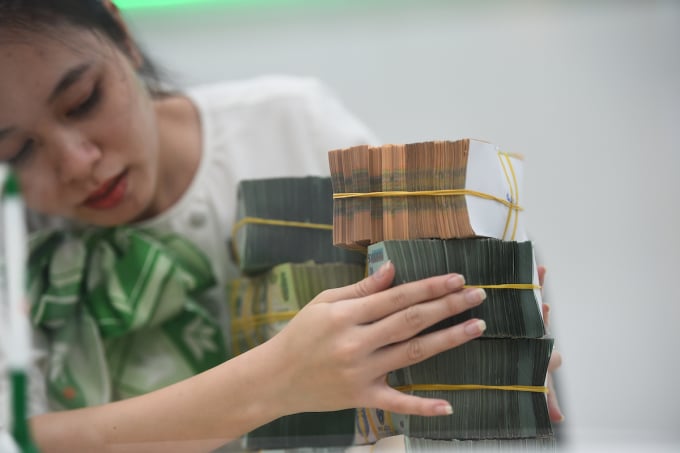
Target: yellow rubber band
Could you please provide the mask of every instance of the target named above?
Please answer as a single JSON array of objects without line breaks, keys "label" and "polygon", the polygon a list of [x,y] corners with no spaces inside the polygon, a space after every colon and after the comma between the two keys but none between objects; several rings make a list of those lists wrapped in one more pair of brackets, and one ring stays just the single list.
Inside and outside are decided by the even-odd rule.
[{"label": "yellow rubber band", "polygon": [[[369,440],[368,433],[364,431],[364,425],[362,422],[362,413],[367,419],[366,411],[368,410],[365,408],[361,408],[357,410],[356,421],[355,419],[356,428],[363,438],[365,443],[368,444]],[[371,430],[368,427],[367,430]]]},{"label": "yellow rubber band", "polygon": [[[506,177],[512,200],[517,204],[519,201],[519,187],[515,171],[511,159],[511,154],[504,152],[500,152],[498,153],[502,168]],[[519,219],[518,211],[514,211],[515,215],[515,218],[511,240],[515,240]],[[513,211],[509,209],[506,225],[503,236],[504,239]],[[506,167],[503,163],[503,157],[505,158],[508,167],[512,176],[512,181],[509,176]]]},{"label": "yellow rubber band", "polygon": [[279,226],[328,230],[332,230],[333,226],[329,224],[322,224],[307,222],[270,219],[251,217],[245,217],[236,222],[232,229],[232,237],[234,237],[236,232],[242,227],[247,224],[257,224]]},{"label": "yellow rubber band", "polygon": [[252,327],[279,321],[287,321],[293,318],[298,312],[296,311],[288,311],[284,312],[279,312],[259,314],[235,319],[231,321],[232,329],[239,330],[249,327]]},{"label": "yellow rubber band", "polygon": [[231,235],[232,238],[231,242],[233,255],[236,263],[239,263],[239,258],[235,243],[236,234],[239,229],[248,224],[254,224],[302,228],[326,230],[332,230],[333,226],[329,224],[323,224],[307,222],[269,219],[254,217],[244,217],[234,224]]},{"label": "yellow rubber band", "polygon": [[[513,178],[513,182],[515,189],[515,202],[519,204],[519,186],[514,168],[511,162],[509,157],[506,155],[510,169]],[[515,241],[518,226],[519,224],[519,213],[515,211],[515,221],[512,235],[511,239]]]},{"label": "yellow rubber band", "polygon": [[[511,159],[512,155],[505,152],[499,152],[498,154],[501,166],[506,178],[507,183],[510,191],[510,196],[513,202],[518,203],[519,201],[519,188],[515,171]],[[517,229],[519,221],[518,211],[514,211],[515,215],[515,220],[513,226],[513,231],[511,236],[511,240],[515,239]],[[512,218],[513,211],[509,209],[503,236],[504,240],[509,227],[510,221]],[[507,162],[507,169],[504,161]],[[508,167],[510,172],[508,174]]]},{"label": "yellow rubber band", "polygon": [[410,191],[364,192],[366,193],[337,193],[333,194],[333,199],[360,198],[397,197],[412,196],[451,196],[470,195],[498,202],[514,210],[521,211],[525,210],[520,206],[498,197],[485,193],[467,189],[442,189],[438,190]]},{"label": "yellow rubber band", "polygon": [[[510,197],[512,201],[516,201],[513,193],[513,189],[508,172],[505,166],[503,160],[501,152],[498,153],[499,162],[505,176],[510,192]],[[505,239],[510,223],[512,216],[513,210],[509,209],[507,214],[506,221],[503,232],[502,239]]]},{"label": "yellow rubber band", "polygon": [[504,152],[506,151],[502,152],[502,153],[512,158],[523,161],[524,159],[524,155],[520,153],[510,152]]},{"label": "yellow rubber band", "polygon": [[366,417],[370,428],[369,428],[372,433],[373,433],[375,438],[378,439],[379,435],[378,431],[376,427],[372,417],[371,414],[372,410],[368,409],[366,411]]},{"label": "yellow rubber band", "polygon": [[415,384],[413,385],[398,386],[394,389],[404,392],[415,391],[450,391],[473,390],[493,390],[514,391],[518,391],[538,393],[548,393],[548,388],[544,386],[535,386],[513,385],[504,386],[494,385],[462,384],[455,385],[437,384]]},{"label": "yellow rubber band", "polygon": [[531,284],[492,284],[490,285],[463,285],[464,288],[475,288],[498,289],[515,289],[530,290],[539,289],[543,288],[539,285]]}]

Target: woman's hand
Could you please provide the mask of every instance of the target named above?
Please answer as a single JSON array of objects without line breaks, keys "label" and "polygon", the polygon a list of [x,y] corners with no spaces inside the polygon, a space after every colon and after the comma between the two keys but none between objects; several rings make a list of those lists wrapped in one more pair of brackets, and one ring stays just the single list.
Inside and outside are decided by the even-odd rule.
[{"label": "woman's hand", "polygon": [[452,409],[446,400],[424,398],[405,394],[387,386],[386,375],[390,371],[416,363],[480,336],[486,327],[484,321],[473,319],[455,326],[421,336],[415,336],[425,328],[480,304],[486,296],[484,290],[472,288],[463,289],[463,276],[455,274],[434,277],[389,288],[394,276],[394,266],[388,262],[376,274],[350,286],[324,291],[300,311],[284,330],[268,342],[274,356],[283,363],[285,381],[291,385],[290,391],[280,397],[288,399],[286,407],[292,412],[325,411],[356,407],[373,407],[395,412],[428,416],[450,414]]},{"label": "woman's hand", "polygon": [[[552,372],[561,366],[562,362],[562,356],[555,348],[552,353],[548,367],[547,383],[549,391],[547,397],[548,409],[551,422],[560,422],[564,420],[564,417],[561,411],[554,388],[552,376]],[[544,302],[542,308],[545,327],[547,332],[549,328],[549,320],[550,306]],[[546,268],[543,266],[538,266],[539,283],[541,287],[543,286],[546,272]]]}]

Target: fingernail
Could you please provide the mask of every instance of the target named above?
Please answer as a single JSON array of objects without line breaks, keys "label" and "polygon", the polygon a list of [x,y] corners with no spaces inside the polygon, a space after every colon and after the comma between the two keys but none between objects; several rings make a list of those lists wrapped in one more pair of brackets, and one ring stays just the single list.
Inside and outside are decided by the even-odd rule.
[{"label": "fingernail", "polygon": [[445,282],[448,289],[458,289],[464,285],[465,284],[465,280],[463,276],[458,274],[455,274]]},{"label": "fingernail", "polygon": [[451,415],[453,412],[452,406],[449,404],[441,404],[435,408],[436,413],[439,415]]},{"label": "fingernail", "polygon": [[551,421],[558,423],[560,423],[564,421],[565,419],[564,415],[562,414],[561,410],[557,409],[557,414],[551,413]]},{"label": "fingernail", "polygon": [[482,301],[486,298],[486,293],[484,289],[480,288],[471,288],[466,290],[465,294],[465,298],[466,302],[471,305],[475,305]]},{"label": "fingernail", "polygon": [[486,325],[485,321],[481,320],[473,320],[468,322],[464,329],[465,333],[471,336],[476,336],[482,334],[486,329]]},{"label": "fingernail", "polygon": [[391,261],[387,261],[382,265],[374,275],[374,278],[378,280],[382,280],[391,266],[392,265]]}]

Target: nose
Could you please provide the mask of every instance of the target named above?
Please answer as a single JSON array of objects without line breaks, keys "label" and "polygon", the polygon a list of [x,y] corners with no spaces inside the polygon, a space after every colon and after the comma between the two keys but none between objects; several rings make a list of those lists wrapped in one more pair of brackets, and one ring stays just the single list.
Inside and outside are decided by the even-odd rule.
[{"label": "nose", "polygon": [[77,131],[69,130],[62,130],[54,138],[52,149],[52,160],[58,176],[59,180],[64,183],[68,183],[83,180],[92,179],[96,165],[101,157],[101,151],[93,142],[89,140],[82,134]]}]

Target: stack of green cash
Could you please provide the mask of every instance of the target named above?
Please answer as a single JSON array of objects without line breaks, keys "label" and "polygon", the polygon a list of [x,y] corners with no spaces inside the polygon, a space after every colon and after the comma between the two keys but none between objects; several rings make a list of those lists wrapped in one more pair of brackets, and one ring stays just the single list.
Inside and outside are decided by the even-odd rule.
[{"label": "stack of green cash", "polygon": [[435,356],[418,364],[397,370],[390,375],[390,384],[406,393],[427,397],[447,399],[453,407],[453,414],[447,417],[393,416],[405,434],[411,437],[435,439],[492,439],[543,438],[552,436],[552,431],[545,399],[545,378],[553,343],[553,339],[522,339],[480,338]]},{"label": "stack of green cash", "polygon": [[362,146],[330,151],[329,159],[334,196],[333,242],[341,248],[367,250],[368,270],[370,275],[389,259],[394,265],[396,274],[393,284],[397,285],[433,276],[454,273],[463,274],[467,286],[484,288],[488,297],[481,305],[426,329],[422,333],[444,328],[472,318],[484,319],[487,326],[484,336],[418,364],[391,373],[387,381],[399,390],[416,395],[447,399],[455,412],[449,417],[406,416],[362,407],[357,412],[358,440],[373,442],[387,436],[403,435],[403,445],[410,451],[425,451],[436,443],[438,447],[471,450],[489,448],[505,451],[531,446],[552,448],[555,444],[547,409],[545,381],[553,340],[546,338],[542,315],[542,302],[533,246],[526,234],[520,201],[522,174],[521,156],[500,151],[494,144],[466,139],[456,141],[437,141],[404,145]]},{"label": "stack of green cash", "polygon": [[311,448],[316,452],[320,448],[346,447],[352,445],[355,435],[354,429],[355,417],[355,409],[347,409],[342,411],[304,413],[294,414],[277,419],[250,432],[245,439],[245,448],[250,450],[269,449],[281,450],[286,449],[304,449]]},{"label": "stack of green cash", "polygon": [[[397,433],[405,434],[413,442],[412,451],[419,451],[415,439],[466,440],[473,442],[467,448],[473,448],[476,438],[498,441],[498,451],[505,451],[516,444],[503,441],[509,439],[534,439],[543,446],[555,445],[547,410],[544,387],[553,340],[545,338],[541,309],[542,303],[532,246],[530,242],[501,241],[496,239],[469,239],[386,241],[368,246],[369,275],[373,273],[387,260],[393,261],[396,273],[394,285],[452,272],[460,273],[466,277],[466,285],[484,287],[488,297],[481,305],[427,329],[423,333],[446,327],[473,317],[486,320],[487,328],[483,337],[443,353],[423,362],[392,372],[389,377],[390,384],[403,391],[421,396],[448,399],[455,411],[450,417],[422,417],[378,412],[364,409],[363,417],[371,420],[369,432],[363,437],[373,440]],[[464,448],[457,442],[455,448]]]},{"label": "stack of green cash", "polygon": [[385,240],[404,240],[420,238],[465,238],[482,236],[510,240],[526,240],[519,201],[522,177],[521,156],[502,152],[492,144],[476,140],[464,139],[456,141],[435,141],[402,145],[360,146],[330,151],[329,160],[334,201],[333,214],[333,243],[344,248],[357,249]]},{"label": "stack of green cash", "polygon": [[505,337],[526,337],[537,338],[545,335],[541,306],[542,302],[532,243],[528,241],[520,242],[484,238],[474,239],[425,239],[384,241],[368,246],[368,258],[369,274],[373,273],[388,260],[394,264],[396,273],[394,285],[448,273],[458,273],[465,276],[467,285],[483,287],[488,295],[483,304],[438,324],[429,330],[439,329],[473,318],[484,319],[487,325],[486,336]]},{"label": "stack of green cash", "polygon": [[[307,303],[324,290],[348,285],[357,282],[364,276],[366,266],[349,263],[327,263],[319,264],[308,261],[303,263],[286,263],[275,266],[268,271],[256,276],[239,278],[228,285],[228,293],[231,318],[232,349],[234,354],[238,354],[264,342],[276,335]],[[295,414],[280,418],[256,429],[245,437],[245,446],[249,449],[273,449],[351,445],[354,438],[355,409],[334,412]]]},{"label": "stack of green cash", "polygon": [[[460,452],[483,452],[526,453],[553,451],[557,448],[554,437],[515,439],[493,439],[465,440],[449,439],[445,440],[418,438],[402,435],[395,435],[380,440],[375,444],[370,446],[370,453],[413,453],[417,452],[438,453],[447,453],[451,451]],[[365,451],[358,448],[352,451],[358,453]]]},{"label": "stack of green cash", "polygon": [[331,183],[329,177],[307,177],[261,179],[240,181],[238,188],[236,222],[232,236],[232,250],[242,272],[249,274],[260,273],[280,263],[313,260],[318,263],[337,262],[363,263],[365,258],[362,254],[334,247],[332,241],[332,226],[333,208]]},{"label": "stack of green cash", "polygon": [[230,282],[228,286],[228,294],[231,319],[232,348],[234,355],[241,353],[268,340],[278,333],[297,312],[323,290],[349,285],[358,281],[364,276],[364,266],[350,263],[329,263],[319,264],[309,261],[304,263],[286,263],[275,266],[266,273],[251,277],[243,277]]}]

